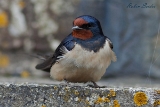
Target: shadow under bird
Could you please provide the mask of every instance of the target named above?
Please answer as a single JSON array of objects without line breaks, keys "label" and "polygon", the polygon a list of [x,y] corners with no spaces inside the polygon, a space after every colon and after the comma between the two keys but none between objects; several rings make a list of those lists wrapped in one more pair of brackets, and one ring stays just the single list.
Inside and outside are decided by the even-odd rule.
[{"label": "shadow under bird", "polygon": [[108,66],[110,65],[111,61],[116,61],[116,57],[112,49],[113,49],[113,45],[112,43],[107,36],[104,36],[100,23],[97,19],[91,16],[87,15],[83,15],[76,18],[73,22],[72,32],[62,41],[55,51],[53,55],[44,57],[44,62],[37,65],[36,68],[47,72],[50,72],[51,77],[59,81],[66,80],[67,82],[82,83],[91,82],[93,83],[93,87],[101,87],[96,84],[96,81],[100,80],[101,78],[104,74]]}]

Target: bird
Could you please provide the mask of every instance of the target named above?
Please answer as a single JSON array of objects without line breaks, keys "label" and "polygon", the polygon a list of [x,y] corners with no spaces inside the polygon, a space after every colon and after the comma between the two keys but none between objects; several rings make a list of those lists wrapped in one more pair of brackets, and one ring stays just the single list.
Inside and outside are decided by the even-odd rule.
[{"label": "bird", "polygon": [[54,79],[58,81],[62,81],[64,80],[68,82],[77,83],[83,83],[92,82],[93,84],[92,86],[96,88],[101,87],[95,82],[99,81],[106,71],[111,62],[112,61],[116,61],[116,56],[113,50],[113,45],[111,41],[108,37],[103,34],[102,28],[100,22],[95,17],[88,15],[84,15],[77,17],[73,22],[72,32],[62,40],[62,41],[56,49],[53,55],[43,57],[44,61],[44,62],[41,63],[36,65],[36,69],[42,70],[48,72],[50,72],[50,76]]}]

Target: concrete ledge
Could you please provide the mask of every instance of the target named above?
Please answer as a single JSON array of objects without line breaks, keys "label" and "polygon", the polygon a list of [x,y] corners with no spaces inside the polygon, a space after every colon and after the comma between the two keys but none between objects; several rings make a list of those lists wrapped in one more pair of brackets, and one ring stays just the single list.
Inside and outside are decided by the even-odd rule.
[{"label": "concrete ledge", "polygon": [[30,84],[0,84],[0,107],[54,107],[73,107],[80,107],[89,106],[94,107],[92,106],[98,107],[102,106],[111,107],[133,107],[138,106],[147,107],[151,107],[160,105],[160,89],[152,88],[100,88],[102,89],[96,88],[97,89],[88,87],[78,86],[70,85],[72,86],[58,85],[50,85]]}]

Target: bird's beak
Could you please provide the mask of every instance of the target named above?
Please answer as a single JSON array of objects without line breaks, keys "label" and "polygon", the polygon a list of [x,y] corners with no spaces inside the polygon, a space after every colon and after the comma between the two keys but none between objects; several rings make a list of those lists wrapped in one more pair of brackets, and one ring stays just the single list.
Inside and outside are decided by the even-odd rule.
[{"label": "bird's beak", "polygon": [[72,30],[77,30],[84,29],[79,27],[79,26],[76,26],[72,27]]}]

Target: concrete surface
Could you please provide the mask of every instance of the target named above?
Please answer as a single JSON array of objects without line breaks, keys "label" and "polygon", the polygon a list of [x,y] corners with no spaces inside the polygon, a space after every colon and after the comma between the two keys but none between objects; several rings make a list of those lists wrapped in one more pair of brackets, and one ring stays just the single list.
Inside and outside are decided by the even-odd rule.
[{"label": "concrete surface", "polygon": [[[11,79],[5,80],[4,77],[2,82],[1,78],[2,79],[1,77],[0,90],[0,107],[85,107],[99,107],[103,106],[108,107],[135,107],[139,106],[146,107],[156,107],[160,106],[160,88],[156,87],[152,88],[140,87],[137,86],[136,88],[131,87],[119,86],[109,86],[106,88],[95,88],[87,87],[86,85],[78,84],[71,84],[67,86],[66,87],[65,83],[57,84],[53,81],[52,85],[51,82],[48,84],[39,82],[43,80],[38,80],[34,83],[31,82],[31,78],[28,83],[25,83],[25,81],[30,79],[19,79],[15,80],[12,78],[13,81],[11,83]],[[98,83],[103,85],[103,81],[102,81]],[[44,81],[50,81],[48,80],[43,79],[45,80]]]}]

